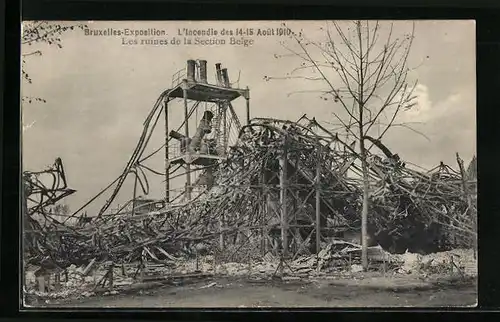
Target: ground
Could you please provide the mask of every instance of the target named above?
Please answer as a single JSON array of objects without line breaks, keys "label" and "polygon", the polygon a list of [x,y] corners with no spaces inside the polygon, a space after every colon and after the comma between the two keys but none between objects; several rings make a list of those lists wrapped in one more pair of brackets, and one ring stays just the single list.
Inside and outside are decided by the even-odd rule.
[{"label": "ground", "polygon": [[409,277],[392,278],[384,277],[366,277],[362,279],[321,279],[278,281],[228,278],[207,279],[181,285],[164,285],[140,290],[130,291],[126,294],[110,295],[104,295],[78,300],[52,300],[42,306],[59,307],[136,307],[148,308],[161,307],[322,307],[453,307],[475,306],[477,301],[477,291],[475,282],[461,282],[447,283],[425,282],[419,278]]}]

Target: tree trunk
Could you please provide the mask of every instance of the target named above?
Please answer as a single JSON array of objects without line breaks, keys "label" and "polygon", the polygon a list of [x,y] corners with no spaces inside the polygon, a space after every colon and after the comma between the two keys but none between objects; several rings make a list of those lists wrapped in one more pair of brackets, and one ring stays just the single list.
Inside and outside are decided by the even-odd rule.
[{"label": "tree trunk", "polygon": [[366,152],[363,139],[360,139],[361,160],[362,164],[363,180],[363,198],[361,220],[361,242],[362,250],[361,257],[362,265],[365,272],[368,268],[368,262],[367,249],[368,245],[367,230],[367,221],[369,205],[369,180],[368,167],[366,157]]},{"label": "tree trunk", "polygon": [[357,20],[357,30],[359,42],[359,69],[358,78],[359,82],[358,85],[358,92],[359,96],[357,101],[359,112],[359,118],[358,122],[359,128],[359,133],[360,149],[363,177],[363,198],[362,211],[361,234],[361,241],[362,251],[361,258],[364,271],[367,271],[368,267],[368,263],[367,248],[368,244],[367,227],[367,221],[369,205],[369,177],[367,161],[367,154],[364,141],[365,137],[364,120],[364,107],[365,103],[364,98],[364,84],[365,82],[364,59],[362,35],[361,22]]}]

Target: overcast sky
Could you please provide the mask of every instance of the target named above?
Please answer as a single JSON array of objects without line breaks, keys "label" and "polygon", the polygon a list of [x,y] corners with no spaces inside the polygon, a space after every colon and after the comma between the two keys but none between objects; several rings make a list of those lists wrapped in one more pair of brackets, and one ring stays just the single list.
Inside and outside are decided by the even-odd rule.
[{"label": "overcast sky", "polygon": [[[263,81],[264,76],[282,76],[301,63],[297,58],[276,59],[275,54],[286,53],[278,42],[291,39],[277,36],[253,36],[254,43],[251,47],[233,46],[157,46],[123,45],[121,36],[86,36],[82,30],[67,32],[62,37],[62,49],[46,46],[21,48],[24,53],[40,48],[44,54],[40,57],[32,56],[27,58],[26,70],[33,80],[32,84],[23,83],[22,90],[24,96],[38,96],[47,100],[47,104],[35,103],[23,106],[23,123],[26,128],[23,134],[23,161],[25,170],[40,170],[53,163],[55,157],[62,157],[70,186],[79,192],[66,200],[73,211],[101,190],[120,174],[136,145],[142,130],[144,120],[161,93],[171,86],[172,74],[184,67],[187,58],[208,60],[209,78],[213,78],[215,63],[220,62],[227,68],[233,82],[240,73],[239,86],[250,88],[252,117],[272,117],[295,120],[305,113],[321,120],[334,120],[331,111],[340,108],[324,101],[315,93],[289,95],[297,90],[315,89],[316,84],[295,80],[283,80]],[[418,80],[416,91],[418,106],[401,117],[401,121],[422,122],[413,127],[424,134],[427,138],[403,128],[393,128],[383,141],[403,159],[426,168],[432,168],[441,161],[456,167],[456,151],[468,163],[476,150],[475,22],[471,21],[417,21],[409,65],[418,68],[411,75],[410,80]],[[157,39],[171,38],[176,35],[178,28],[207,28],[222,29],[280,27],[279,22],[93,22],[88,24],[91,29],[122,28],[138,29],[153,28],[166,31],[169,35]],[[323,40],[324,32],[320,29],[325,22],[288,22],[293,30],[301,29],[310,40]],[[172,107],[171,127],[180,125],[182,108],[180,104]],[[160,126],[151,141],[148,151],[156,149],[164,142]],[[407,32],[412,28],[409,22],[395,22],[395,34]],[[161,181],[152,178],[153,197],[160,197],[163,192]],[[242,98],[234,104],[241,120],[245,119],[245,102]],[[131,183],[127,183],[122,201],[131,198]],[[161,171],[164,162],[160,156],[151,164]],[[97,210],[105,201],[101,199],[97,204]]]}]

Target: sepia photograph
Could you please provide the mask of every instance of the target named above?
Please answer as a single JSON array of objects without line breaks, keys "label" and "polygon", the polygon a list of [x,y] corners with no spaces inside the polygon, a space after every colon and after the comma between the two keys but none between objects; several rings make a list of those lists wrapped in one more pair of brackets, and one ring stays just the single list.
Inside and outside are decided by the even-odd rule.
[{"label": "sepia photograph", "polygon": [[21,35],[22,182],[20,284],[23,308],[278,308],[475,307],[477,303],[477,203],[475,21],[471,20],[292,20],[284,21],[23,21]]}]

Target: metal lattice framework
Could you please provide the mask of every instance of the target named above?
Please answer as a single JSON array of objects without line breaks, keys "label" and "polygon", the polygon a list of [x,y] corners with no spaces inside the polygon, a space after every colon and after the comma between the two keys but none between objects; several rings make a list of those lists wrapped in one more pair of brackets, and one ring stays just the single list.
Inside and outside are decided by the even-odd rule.
[{"label": "metal lattice framework", "polygon": [[[301,254],[319,252],[323,241],[329,238],[342,236],[345,231],[359,229],[362,191],[360,157],[352,146],[305,115],[297,121],[258,118],[250,120],[249,91],[230,88],[227,71],[217,66],[217,86],[206,83],[206,62],[200,60],[199,79],[195,79],[194,61],[189,61],[186,78],[161,94],[145,122],[144,131],[121,176],[104,190],[114,187],[113,192],[92,222],[77,230],[64,223],[54,222],[57,232],[42,231],[45,247],[27,245],[32,256],[48,256],[60,262],[87,261],[94,258],[100,261],[128,262],[137,261],[145,250],[157,258],[166,253],[174,253],[190,244],[205,243],[218,252],[237,245],[235,252],[250,248],[255,252],[247,256],[261,256],[270,251],[289,260]],[[371,192],[369,224],[371,232],[382,245],[386,238],[404,248],[418,234],[427,234],[434,229],[433,237],[444,239],[443,226],[458,235],[475,238],[475,204],[469,196],[464,170],[456,171],[443,164],[428,172],[414,170],[408,167],[379,141],[366,137],[382,152],[382,156],[368,154]],[[143,213],[135,213],[135,192],[138,181],[147,192],[147,171],[165,178],[165,201],[160,209]],[[122,187],[124,181],[131,173],[136,179],[131,211],[122,208],[115,212],[105,213]],[[165,144],[152,154],[143,156],[146,144],[162,115],[165,119]],[[181,100],[184,111],[184,122],[171,132],[168,112],[175,100]],[[147,168],[142,162],[162,149],[165,153],[165,174]],[[240,124],[231,102],[238,97],[246,98],[247,125]],[[171,179],[185,177],[185,187],[180,195],[171,196]],[[45,208],[40,203],[37,209],[30,208],[29,217]],[[190,136],[190,124],[198,127]],[[237,132],[231,145],[231,130]],[[79,213],[86,205],[72,215]]]}]

